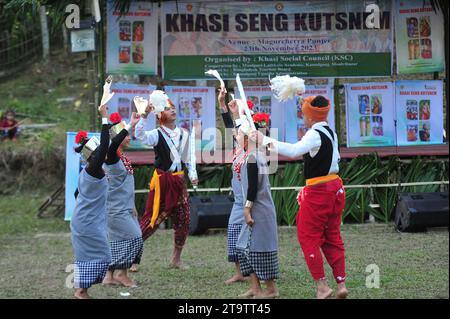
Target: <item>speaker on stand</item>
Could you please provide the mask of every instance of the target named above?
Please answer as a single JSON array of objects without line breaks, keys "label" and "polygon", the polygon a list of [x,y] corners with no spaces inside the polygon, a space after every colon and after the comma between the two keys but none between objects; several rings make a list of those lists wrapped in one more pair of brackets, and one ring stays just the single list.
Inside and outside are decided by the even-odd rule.
[{"label": "speaker on stand", "polygon": [[190,196],[190,222],[189,235],[197,235],[205,233],[210,228],[227,228],[228,225],[228,221],[234,202],[233,196],[225,195],[213,195],[209,196]]},{"label": "speaker on stand", "polygon": [[434,193],[400,193],[395,212],[395,226],[399,231],[406,232],[413,232],[424,231],[430,227],[449,227],[449,192],[436,192]]}]

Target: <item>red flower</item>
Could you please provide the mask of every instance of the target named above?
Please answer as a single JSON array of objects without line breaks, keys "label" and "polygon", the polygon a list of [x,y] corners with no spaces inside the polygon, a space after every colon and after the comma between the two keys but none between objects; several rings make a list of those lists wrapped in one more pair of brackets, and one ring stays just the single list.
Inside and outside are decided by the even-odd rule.
[{"label": "red flower", "polygon": [[116,124],[116,123],[120,123],[122,120],[122,119],[119,113],[117,112],[111,114],[109,119],[111,123]]},{"label": "red flower", "polygon": [[252,110],[254,106],[254,104],[251,100],[247,100],[247,104],[250,110]]},{"label": "red flower", "polygon": [[252,117],[254,122],[262,125],[263,126],[267,125],[269,123],[270,117],[268,113],[264,113],[260,112],[253,115],[253,117]]},{"label": "red flower", "polygon": [[86,138],[87,140],[87,132],[85,131],[79,131],[76,136],[75,138],[75,142],[78,144],[81,144]]}]

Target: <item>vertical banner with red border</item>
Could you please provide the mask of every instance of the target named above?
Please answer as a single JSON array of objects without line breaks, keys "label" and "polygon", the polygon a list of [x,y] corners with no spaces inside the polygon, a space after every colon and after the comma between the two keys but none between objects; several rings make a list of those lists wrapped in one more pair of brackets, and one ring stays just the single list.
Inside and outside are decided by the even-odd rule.
[{"label": "vertical banner with red border", "polygon": [[394,85],[390,82],[375,83],[354,83],[345,85],[346,91],[346,108],[347,130],[347,147],[366,147],[389,146],[396,146],[395,120]]},{"label": "vertical banner with red border", "polygon": [[[285,126],[285,142],[294,143],[301,139],[304,136],[308,129],[305,125],[301,108],[300,100],[297,96],[294,100],[286,102],[284,120],[281,125]],[[331,107],[328,116],[328,125],[334,132],[335,128],[335,116],[334,93],[334,87],[331,83],[326,85],[307,85],[305,92],[302,96],[304,98],[311,96],[321,95],[327,98],[330,102]]]},{"label": "vertical banner with red border", "polygon": [[[120,83],[112,83],[111,89],[114,95],[108,103],[108,114],[118,112],[126,123],[130,122],[132,112],[136,112],[137,111],[133,101],[134,96],[141,96],[148,100],[151,93],[156,87],[154,86]],[[129,147],[130,150],[145,149],[149,149],[150,147],[135,139],[134,132],[131,132],[131,139]],[[146,130],[153,130],[156,126],[155,115],[153,113],[149,115],[148,126],[147,124]]]},{"label": "vertical banner with red border", "polygon": [[216,101],[215,88],[213,87],[170,86],[166,86],[165,91],[171,100],[175,105],[177,109],[177,125],[189,131],[189,132],[194,125],[196,128],[196,135],[201,134],[201,148],[210,150],[216,148]]},{"label": "vertical banner with red border", "polygon": [[395,89],[396,97],[397,136],[397,141],[398,145],[418,145],[439,144],[443,144],[443,81],[432,80],[430,81],[397,81]]},{"label": "vertical banner with red border", "polygon": [[438,72],[443,71],[445,66],[444,39],[444,23],[442,11],[438,10],[435,12],[429,1],[417,0],[395,0],[395,25],[396,43],[397,73],[407,73]]}]

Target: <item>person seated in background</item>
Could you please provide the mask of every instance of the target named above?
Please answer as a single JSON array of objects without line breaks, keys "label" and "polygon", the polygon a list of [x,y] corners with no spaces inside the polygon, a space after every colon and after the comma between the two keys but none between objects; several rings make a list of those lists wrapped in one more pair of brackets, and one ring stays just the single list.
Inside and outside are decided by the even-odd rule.
[{"label": "person seated in background", "polygon": [[11,110],[7,110],[1,118],[0,123],[0,130],[2,138],[5,141],[10,140],[14,142],[16,141],[18,133],[18,123],[15,118],[15,112]]}]

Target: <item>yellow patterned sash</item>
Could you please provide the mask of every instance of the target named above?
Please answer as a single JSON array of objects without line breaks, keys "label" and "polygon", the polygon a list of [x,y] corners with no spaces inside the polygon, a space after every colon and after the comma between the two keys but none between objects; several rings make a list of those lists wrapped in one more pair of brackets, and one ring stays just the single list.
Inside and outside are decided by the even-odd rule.
[{"label": "yellow patterned sash", "polygon": [[337,174],[329,174],[331,175],[322,176],[309,179],[306,180],[306,186],[309,186],[324,183],[340,178]]},{"label": "yellow patterned sash", "polygon": [[[150,191],[154,190],[155,191],[154,195],[153,210],[150,226],[153,227],[158,217],[160,208],[161,191],[160,184],[160,176],[162,176],[157,173],[157,169],[155,169],[150,183],[149,185]],[[175,172],[171,174],[175,176],[180,175],[184,175],[184,171],[178,171],[180,172]]]}]

